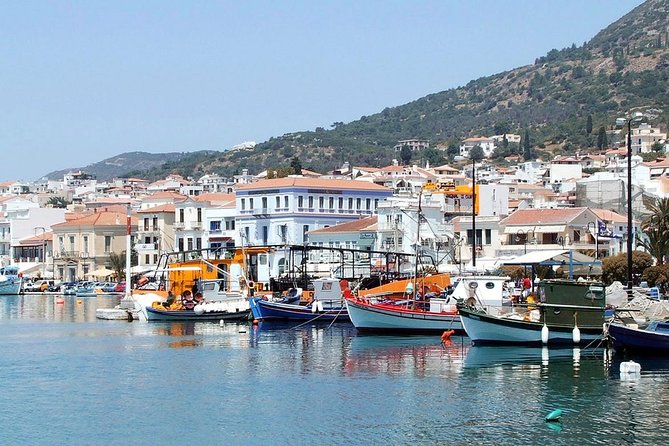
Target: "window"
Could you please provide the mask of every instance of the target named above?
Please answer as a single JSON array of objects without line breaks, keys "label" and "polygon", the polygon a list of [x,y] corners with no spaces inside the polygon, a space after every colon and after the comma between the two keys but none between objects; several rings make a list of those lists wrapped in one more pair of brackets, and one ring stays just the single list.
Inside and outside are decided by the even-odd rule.
[{"label": "window", "polygon": [[197,208],[197,222],[200,223],[202,222],[202,208]]},{"label": "window", "polygon": [[255,199],[251,198],[249,200],[249,208],[252,210],[254,210],[254,200]]},{"label": "window", "polygon": [[74,235],[70,235],[69,238],[69,243],[71,252],[72,251],[74,251],[75,243],[75,237]]},{"label": "window", "polygon": [[246,203],[244,198],[242,198],[241,201],[241,210],[245,210],[245,207]]},{"label": "window", "polygon": [[344,203],[343,197],[339,197],[338,200],[338,207],[339,209],[343,209]]},{"label": "window", "polygon": [[157,231],[158,229],[158,217],[153,217],[152,226],[153,231]]},{"label": "window", "polygon": [[181,252],[185,251],[184,250],[184,239],[182,238],[178,238],[178,250]]},{"label": "window", "polygon": [[147,244],[151,243],[151,238],[150,236],[146,236],[144,239],[144,243]]},{"label": "window", "polygon": [[303,225],[303,243],[306,243],[307,241],[307,233],[309,230],[309,225]]},{"label": "window", "polygon": [[366,210],[371,210],[371,200],[372,199],[368,198],[366,200]]},{"label": "window", "polygon": [[353,198],[349,198],[348,201],[348,209],[351,210],[353,209]]},{"label": "window", "polygon": [[201,250],[202,248],[202,239],[201,237],[197,237],[196,240],[196,248],[197,250]]},{"label": "window", "polygon": [[491,243],[491,229],[485,229],[485,243],[486,245],[490,245]]},{"label": "window", "polygon": [[249,227],[245,227],[244,229],[244,233],[245,239],[248,244],[250,236],[250,231]]},{"label": "window", "polygon": [[267,226],[263,226],[262,229],[262,235],[263,245],[267,245],[268,241],[268,228]]},{"label": "window", "polygon": [[192,251],[193,249],[193,239],[194,238],[191,237],[187,238],[187,249],[188,251]]},{"label": "window", "polygon": [[334,209],[334,197],[329,197],[328,204],[329,202],[329,208],[330,210]]},{"label": "window", "polygon": [[144,219],[144,231],[148,231],[149,229],[149,219],[150,218],[146,217]]},{"label": "window", "polygon": [[319,197],[319,208],[322,209],[324,208],[324,197]]},{"label": "window", "polygon": [[104,236],[104,251],[105,253],[109,253],[111,250],[112,236],[106,235],[108,236]]},{"label": "window", "polygon": [[379,199],[375,199],[374,202],[374,208],[375,210],[378,209]]},{"label": "window", "polygon": [[158,254],[154,254],[153,257],[153,263],[156,264],[158,263]]},{"label": "window", "polygon": [[314,201],[312,196],[309,196],[308,199],[308,206],[311,210],[312,209],[314,205]]},{"label": "window", "polygon": [[357,198],[356,201],[356,210],[360,210],[361,208],[361,204],[362,200],[361,198]]},{"label": "window", "polygon": [[150,256],[149,254],[145,254],[145,262],[143,263],[148,264],[150,263]]},{"label": "window", "polygon": [[298,196],[298,208],[302,208],[304,203],[303,204],[304,199],[303,201],[303,196]]},{"label": "window", "polygon": [[89,240],[87,235],[84,235],[82,238],[82,250],[84,253],[88,253],[89,251]]},{"label": "window", "polygon": [[280,202],[281,201],[279,196],[278,195],[275,199],[275,206],[278,210],[281,207]]},{"label": "window", "polygon": [[179,221],[180,223],[184,223],[185,220],[184,215],[184,209],[179,209]]},{"label": "window", "polygon": [[210,224],[210,231],[220,231],[221,227],[221,221],[211,221]]},{"label": "window", "polygon": [[289,198],[286,194],[286,196],[284,196],[284,208],[288,209],[289,205]]}]

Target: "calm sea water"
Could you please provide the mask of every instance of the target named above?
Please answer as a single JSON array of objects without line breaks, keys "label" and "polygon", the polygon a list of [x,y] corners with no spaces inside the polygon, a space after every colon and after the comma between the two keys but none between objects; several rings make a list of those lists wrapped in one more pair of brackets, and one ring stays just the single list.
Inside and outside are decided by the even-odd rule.
[{"label": "calm sea water", "polygon": [[[259,324],[156,323],[95,320],[95,308],[110,308],[118,302],[110,297],[83,299],[65,297],[65,304],[57,304],[54,296],[0,297],[0,420],[0,444],[7,445],[405,445],[512,444],[516,445],[657,444],[669,442],[669,398],[669,361],[638,358],[643,370],[639,380],[620,380],[619,357],[607,362],[604,350],[552,350],[471,346],[466,338],[454,337],[453,344],[442,348],[439,337],[360,336],[349,324],[294,327],[296,324]],[[546,424],[543,418],[557,407],[564,411],[561,424]]]}]

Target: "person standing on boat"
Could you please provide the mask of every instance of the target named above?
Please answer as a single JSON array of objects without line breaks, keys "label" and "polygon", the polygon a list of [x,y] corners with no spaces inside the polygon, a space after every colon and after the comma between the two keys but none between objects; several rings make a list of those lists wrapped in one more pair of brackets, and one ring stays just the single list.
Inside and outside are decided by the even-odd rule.
[{"label": "person standing on boat", "polygon": [[529,277],[525,276],[522,281],[523,293],[523,298],[526,300],[531,291],[532,283]]}]

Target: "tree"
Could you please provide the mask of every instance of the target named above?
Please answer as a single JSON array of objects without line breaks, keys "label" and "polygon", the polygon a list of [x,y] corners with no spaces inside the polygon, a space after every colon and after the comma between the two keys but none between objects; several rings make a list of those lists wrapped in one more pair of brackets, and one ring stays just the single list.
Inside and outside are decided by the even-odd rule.
[{"label": "tree", "polygon": [[664,265],[665,257],[669,251],[669,198],[663,198],[661,199],[656,199],[651,202],[646,204],[649,214],[641,223],[641,229],[644,235],[639,241],[639,245],[645,248],[657,261],[657,265]]},{"label": "tree", "polygon": [[483,150],[479,145],[475,145],[470,151],[469,158],[473,161],[480,161],[484,158],[484,154]]},{"label": "tree", "polygon": [[592,133],[593,127],[592,115],[589,114],[587,118],[586,125],[586,134],[589,135]]},{"label": "tree", "polygon": [[525,133],[523,139],[523,158],[527,161],[532,159],[533,158],[533,154],[532,147],[530,141],[529,134],[529,130],[527,129],[526,128]]},{"label": "tree", "polygon": [[46,205],[51,207],[54,208],[66,208],[68,204],[72,203],[63,197],[50,197],[46,204]]},{"label": "tree", "polygon": [[[618,281],[625,284],[627,280],[627,253],[621,253],[615,256],[605,258],[602,262],[602,278],[605,283],[609,284],[614,281]],[[650,254],[640,251],[634,251],[632,254],[632,273],[633,277],[641,277],[642,273],[653,264],[653,260]]]},{"label": "tree", "polygon": [[125,250],[120,254],[112,252],[110,253],[109,258],[111,268],[116,276],[116,279],[120,281],[125,275],[125,265],[126,267]]},{"label": "tree", "polygon": [[297,175],[301,175],[302,173],[302,168],[301,163],[298,157],[296,156],[292,158],[290,165],[293,174]]},{"label": "tree", "polygon": [[597,143],[597,147],[598,149],[602,149],[607,148],[608,144],[605,127],[601,126],[599,129]]},{"label": "tree", "polygon": [[448,157],[452,159],[452,158],[460,154],[459,146],[455,143],[450,143],[452,144],[449,144],[446,152]]},{"label": "tree", "polygon": [[407,145],[403,145],[401,148],[400,153],[400,157],[402,161],[403,165],[408,165],[411,160],[412,156],[412,152],[411,148]]},{"label": "tree", "polygon": [[658,153],[664,151],[664,146],[661,142],[657,141],[651,146],[651,148],[653,151]]}]

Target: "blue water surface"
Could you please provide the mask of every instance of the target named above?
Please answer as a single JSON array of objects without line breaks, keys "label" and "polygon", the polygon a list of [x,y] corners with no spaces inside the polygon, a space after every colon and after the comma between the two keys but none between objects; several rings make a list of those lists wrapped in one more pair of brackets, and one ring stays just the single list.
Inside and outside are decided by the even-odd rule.
[{"label": "blue water surface", "polygon": [[[639,379],[621,379],[618,370],[621,357],[610,356],[602,349],[556,349],[497,347],[472,347],[465,337],[453,337],[451,345],[441,345],[439,336],[360,336],[350,324],[319,325],[277,324],[158,323],[95,320],[95,309],[113,307],[117,297],[82,299],[67,296],[61,305],[55,296],[0,296],[0,416],[3,421],[0,445],[420,445],[511,444],[519,445],[660,444],[669,441],[669,402],[664,396],[669,384],[669,362],[663,359],[636,358],[643,368]],[[543,418],[557,407],[564,411],[560,423],[546,423]]]}]

